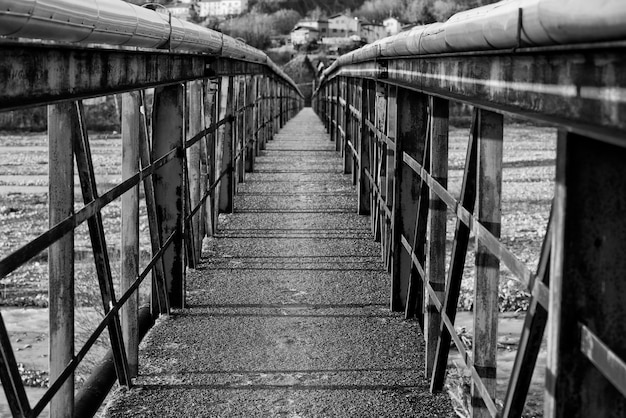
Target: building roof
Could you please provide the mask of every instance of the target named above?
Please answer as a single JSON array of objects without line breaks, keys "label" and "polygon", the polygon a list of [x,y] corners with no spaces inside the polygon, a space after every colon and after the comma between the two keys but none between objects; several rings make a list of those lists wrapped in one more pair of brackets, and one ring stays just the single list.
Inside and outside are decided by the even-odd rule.
[{"label": "building roof", "polygon": [[291,31],[293,32],[299,30],[306,30],[315,32],[319,32],[319,30],[315,28],[313,28],[306,26],[297,26]]}]

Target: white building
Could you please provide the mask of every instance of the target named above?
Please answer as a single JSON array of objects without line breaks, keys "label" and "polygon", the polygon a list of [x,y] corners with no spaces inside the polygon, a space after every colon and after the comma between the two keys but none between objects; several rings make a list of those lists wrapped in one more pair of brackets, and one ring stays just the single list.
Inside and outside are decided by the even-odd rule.
[{"label": "white building", "polygon": [[[190,17],[192,4],[188,2],[179,2],[171,4],[165,6],[168,12],[174,17],[178,18],[182,20],[189,20]],[[163,9],[157,7],[156,11],[159,12]]]},{"label": "white building", "polygon": [[358,18],[350,17],[342,14],[338,14],[332,16],[328,18],[328,37],[344,37],[352,35],[358,33],[360,24]]},{"label": "white building", "polygon": [[319,30],[315,28],[309,27],[302,27],[298,26],[292,30],[291,35],[291,42],[294,46],[303,45],[313,41],[318,41],[320,37]]},{"label": "white building", "polygon": [[200,17],[217,16],[221,16],[238,15],[245,12],[248,7],[248,0],[204,0],[198,2],[198,13]]},{"label": "white building", "polygon": [[395,18],[391,17],[384,20],[383,23],[384,26],[388,36],[397,34],[402,31],[402,23],[398,20]]},{"label": "white building", "polygon": [[375,41],[383,38],[387,36],[386,28],[381,24],[375,23],[371,23],[361,22],[360,33],[361,38],[367,43],[371,43]]}]

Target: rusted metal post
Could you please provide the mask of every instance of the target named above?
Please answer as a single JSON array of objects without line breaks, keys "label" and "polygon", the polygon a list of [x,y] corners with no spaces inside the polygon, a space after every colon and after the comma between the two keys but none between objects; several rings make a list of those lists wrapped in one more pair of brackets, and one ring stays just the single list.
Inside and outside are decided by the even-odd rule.
[{"label": "rusted metal post", "polygon": [[247,144],[245,154],[246,154],[245,167],[246,172],[252,172],[254,168],[255,158],[256,139],[255,138],[254,132],[256,125],[254,116],[256,111],[255,100],[256,100],[255,77],[252,76],[247,78],[246,85],[246,98],[245,102],[247,106],[245,113],[245,141],[252,141]]},{"label": "rusted metal post", "polygon": [[[204,141],[202,140],[187,149],[187,157],[188,183],[190,202],[189,213],[199,204],[201,197],[201,184],[200,163],[201,145]],[[189,137],[192,137],[202,130],[204,121],[203,90],[201,81],[188,82],[189,94]],[[194,244],[196,263],[201,258],[202,238],[200,231],[201,211],[198,211],[191,221],[191,227],[193,236],[195,241]]]},{"label": "rusted metal post", "polygon": [[370,121],[370,114],[372,107],[370,102],[373,95],[370,94],[370,90],[369,81],[365,80],[361,80],[360,86],[361,92],[360,109],[361,117],[359,147],[359,173],[358,180],[359,184],[358,189],[358,214],[363,215],[369,215],[371,207],[371,177],[372,169],[370,163],[370,151],[371,135],[369,127],[366,123]]},{"label": "rusted metal post", "polygon": [[[389,136],[395,135],[395,166],[392,170],[395,174],[393,193],[388,193],[395,196],[393,205],[392,274],[391,308],[395,311],[406,310],[411,317],[414,312],[421,313],[423,296],[422,277],[417,271],[412,274],[413,269],[412,257],[405,246],[410,246],[423,267],[425,236],[416,236],[416,232],[426,228],[418,228],[418,211],[420,204],[427,204],[420,201],[421,182],[420,178],[409,165],[404,162],[404,153],[421,164],[424,157],[427,135],[427,101],[426,96],[403,89],[398,89],[396,97],[390,98],[390,111],[389,120],[396,119],[395,123],[389,123]],[[397,117],[393,118],[392,103],[396,104]],[[409,300],[409,288],[413,297]],[[419,219],[423,224],[426,219]]]},{"label": "rusted metal post", "polygon": [[[120,257],[121,273],[120,277],[122,294],[128,289],[139,275],[139,184],[123,194],[121,200],[121,252]],[[122,138],[122,181],[126,180],[139,172],[140,96],[139,92],[132,92],[122,95],[122,120],[121,124]],[[138,293],[135,292],[134,296],[128,299],[121,311],[121,323],[130,377],[136,377],[138,372],[138,346],[139,342],[138,327]]]},{"label": "rusted metal post", "polygon": [[[445,291],[446,232],[447,210],[446,205],[431,188],[430,192],[430,207],[428,221],[428,233],[426,267],[426,279],[428,284],[433,290],[439,301],[443,302]],[[448,169],[448,158],[449,104],[447,100],[434,97],[430,97],[431,120],[430,125],[431,132],[430,161],[430,173],[435,181],[447,189]],[[439,331],[441,324],[441,313],[436,309],[435,303],[427,292],[426,303],[426,313],[424,321],[424,336],[426,344],[426,377],[430,379],[434,366]]]},{"label": "rusted metal post", "polygon": [[373,169],[372,175],[377,192],[373,198],[372,205],[372,230],[375,240],[382,243],[381,247],[384,255],[385,249],[382,230],[387,219],[385,210],[387,190],[385,150],[386,150],[386,141],[378,142],[378,134],[386,135],[387,117],[387,85],[376,81],[375,86],[375,100],[374,117],[375,137],[372,138],[373,148],[372,153],[373,157],[372,161]]},{"label": "rusted metal post", "polygon": [[382,131],[388,138],[383,147],[384,151],[381,157],[381,165],[385,167],[383,171],[385,175],[381,177],[381,184],[384,184],[383,189],[385,190],[383,203],[391,214],[391,220],[386,210],[381,210],[381,225],[382,259],[388,272],[391,272],[391,261],[393,249],[392,240],[392,232],[393,212],[395,197],[394,193],[395,159],[395,148],[397,136],[397,86],[388,85],[384,87],[386,102],[386,120],[381,121]]},{"label": "rusted metal post", "polygon": [[245,77],[241,76],[238,80],[237,99],[237,132],[236,140],[238,144],[237,154],[239,158],[237,162],[237,183],[241,183],[245,181],[245,164],[246,154],[245,150],[246,144],[245,126],[246,122],[245,120],[246,108],[245,110],[246,102],[246,86]]},{"label": "rusted metal post", "polygon": [[329,123],[330,142],[336,141],[337,129],[336,130],[337,98],[337,87],[336,80],[332,80],[328,82],[329,86],[328,88],[329,92],[329,111],[328,113]]},{"label": "rusted metal post", "polygon": [[234,170],[235,172],[234,151],[233,124],[232,120],[233,116],[234,98],[233,96],[234,84],[233,76],[229,77],[222,77],[221,81],[220,96],[220,105],[219,120],[229,117],[229,121],[220,127],[219,131],[221,147],[221,171],[227,170],[226,174],[222,177],[220,186],[219,211],[223,213],[232,213],[234,209],[233,203],[235,192]]},{"label": "rusted metal post", "polygon": [[[498,301],[499,259],[486,248],[481,242],[477,240],[474,315],[474,330],[473,353],[474,366],[493,400],[495,399],[496,387],[496,359],[497,349]],[[502,163],[503,141],[503,115],[480,109],[479,111],[478,130],[477,213],[479,222],[495,236],[499,239],[501,226]],[[472,395],[473,417],[491,417],[475,385],[472,386]]]},{"label": "rusted metal post", "polygon": [[555,198],[553,209],[553,220],[548,327],[548,351],[546,379],[545,416],[549,418],[560,417],[611,417],[622,416],[626,410],[626,384],[624,364],[626,358],[626,259],[623,246],[626,241],[626,218],[625,213],[626,191],[626,149],[572,133],[561,131],[558,136]]},{"label": "rusted metal post", "polygon": [[[50,338],[49,349],[50,378],[53,382],[62,372],[74,356],[74,232],[72,231],[51,245],[48,250],[49,282],[49,334]],[[74,210],[74,178],[72,120],[71,114],[74,104],[70,102],[48,106],[49,180],[49,226],[53,226],[72,215]],[[72,374],[53,398],[50,405],[50,418],[73,417],[74,399],[74,378]]]},{"label": "rusted metal post", "polygon": [[344,86],[345,106],[343,120],[344,118],[344,127],[345,135],[343,143],[344,158],[343,163],[343,174],[352,174],[352,166],[353,154],[348,144],[348,143],[353,141],[353,137],[352,128],[353,124],[350,109],[352,91],[349,80],[346,80]]},{"label": "rusted metal post", "polygon": [[258,99],[259,101],[257,109],[258,127],[258,155],[260,155],[260,152],[265,149],[265,143],[266,139],[265,134],[266,108],[267,98],[266,81],[266,77],[261,76],[257,79],[258,93]]},{"label": "rusted metal post", "polygon": [[344,128],[342,125],[343,114],[341,102],[342,96],[342,86],[341,77],[336,77],[334,82],[336,87],[335,93],[335,97],[336,103],[334,117],[336,122],[335,131],[335,151],[341,152],[343,143],[343,138],[341,132]]},{"label": "rusted metal post", "polygon": [[156,89],[154,94],[152,147],[153,161],[167,154],[172,150],[176,150],[176,158],[157,170],[154,175],[155,196],[161,231],[162,246],[171,234],[175,232],[175,236],[171,245],[163,254],[165,266],[165,278],[171,307],[180,308],[184,307],[185,288],[184,277],[184,248],[182,232],[183,222],[183,189],[184,185],[183,176],[183,147],[185,136],[185,121],[184,117],[185,99],[184,86],[178,84]]},{"label": "rusted metal post", "polygon": [[[216,167],[217,162],[216,155],[217,134],[213,132],[208,134],[203,143],[203,148],[205,152],[205,158],[203,159],[205,163],[206,183],[207,188],[213,184],[217,176]],[[210,126],[217,121],[217,113],[219,96],[217,91],[219,83],[209,80],[207,82],[206,89],[204,93],[204,104],[205,126]],[[217,219],[216,216],[216,199],[217,194],[214,189],[210,194],[205,205],[205,216],[204,214],[206,235],[213,236],[215,232]]]}]

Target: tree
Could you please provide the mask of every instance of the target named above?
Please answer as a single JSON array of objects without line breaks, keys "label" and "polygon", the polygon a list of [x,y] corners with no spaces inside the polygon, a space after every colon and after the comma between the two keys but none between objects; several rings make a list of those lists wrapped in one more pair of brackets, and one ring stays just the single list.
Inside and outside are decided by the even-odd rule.
[{"label": "tree", "polygon": [[259,49],[268,48],[271,42],[270,36],[272,32],[271,16],[264,14],[249,13],[229,20],[220,25],[220,30],[226,34],[236,38],[240,38],[250,45]]},{"label": "tree", "polygon": [[306,15],[306,18],[309,19],[314,20],[318,20],[323,19],[327,17],[326,13],[318,6],[313,9],[309,10]]},{"label": "tree", "polygon": [[286,34],[290,33],[293,28],[302,17],[299,13],[294,10],[288,9],[281,9],[271,15],[271,23],[273,30],[275,34]]}]

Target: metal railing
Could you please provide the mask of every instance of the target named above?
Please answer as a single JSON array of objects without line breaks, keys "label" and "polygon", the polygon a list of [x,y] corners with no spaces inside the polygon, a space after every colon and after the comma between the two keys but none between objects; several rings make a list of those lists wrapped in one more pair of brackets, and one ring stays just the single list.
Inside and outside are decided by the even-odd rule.
[{"label": "metal railing", "polygon": [[[216,231],[219,212],[232,212],[237,185],[254,166],[255,158],[275,132],[302,107],[303,99],[296,85],[261,52],[220,33],[115,0],[101,0],[83,4],[60,0],[43,5],[27,2],[1,1],[0,24],[2,34],[47,40],[0,39],[0,111],[48,104],[49,168],[49,230],[0,259],[0,281],[47,248],[49,264],[50,345],[50,387],[33,407],[28,400],[16,363],[8,333],[0,314],[0,377],[13,417],[35,417],[49,404],[51,417],[93,415],[114,383],[129,386],[138,369],[138,343],[157,316],[185,305],[185,268],[197,265],[203,237]],[[122,94],[122,183],[99,195],[82,99],[107,94]],[[104,317],[82,347],[74,349],[74,229],[87,221],[102,302]],[[101,210],[120,196],[122,200],[121,291],[115,292]],[[112,350],[75,397],[74,371],[107,328]],[[144,190],[152,254],[148,265],[139,272],[139,184]],[[149,275],[152,281],[151,305],[146,308],[138,308],[138,288]],[[74,159],[85,206],[75,211],[74,196]],[[147,103],[145,91],[154,88],[152,106]],[[60,41],[83,41],[85,46]]]},{"label": "metal railing", "polygon": [[[613,37],[602,43],[533,46],[511,36],[512,48],[477,51],[472,43],[463,50],[446,44],[445,23],[396,35],[341,57],[323,73],[312,104],[344,157],[344,172],[351,175],[358,192],[358,213],[371,215],[372,233],[381,241],[383,258],[392,275],[390,308],[418,318],[426,341],[426,372],[433,391],[442,391],[451,342],[471,373],[473,416],[521,417],[545,329],[549,324],[544,416],[612,416],[626,408],[626,304],[623,255],[626,245],[626,148],[626,121],[623,96],[626,81],[612,75],[626,71],[626,43]],[[558,129],[555,192],[538,266],[535,272],[500,239],[502,215],[502,163],[504,114],[543,123]],[[496,365],[499,273],[501,264],[527,289],[530,299],[516,359],[501,406],[496,399]],[[448,188],[449,119],[451,102],[473,108],[460,195],[457,199]],[[475,240],[474,339],[470,350],[456,333],[455,318],[471,234]],[[449,214],[456,220],[449,264],[446,269],[446,221]],[[424,48],[424,33],[437,34],[444,48],[431,55]],[[451,18],[455,35],[468,20]],[[509,12],[523,16],[509,1]],[[406,45],[422,45],[413,52]],[[621,5],[611,12],[624,11]]]}]

